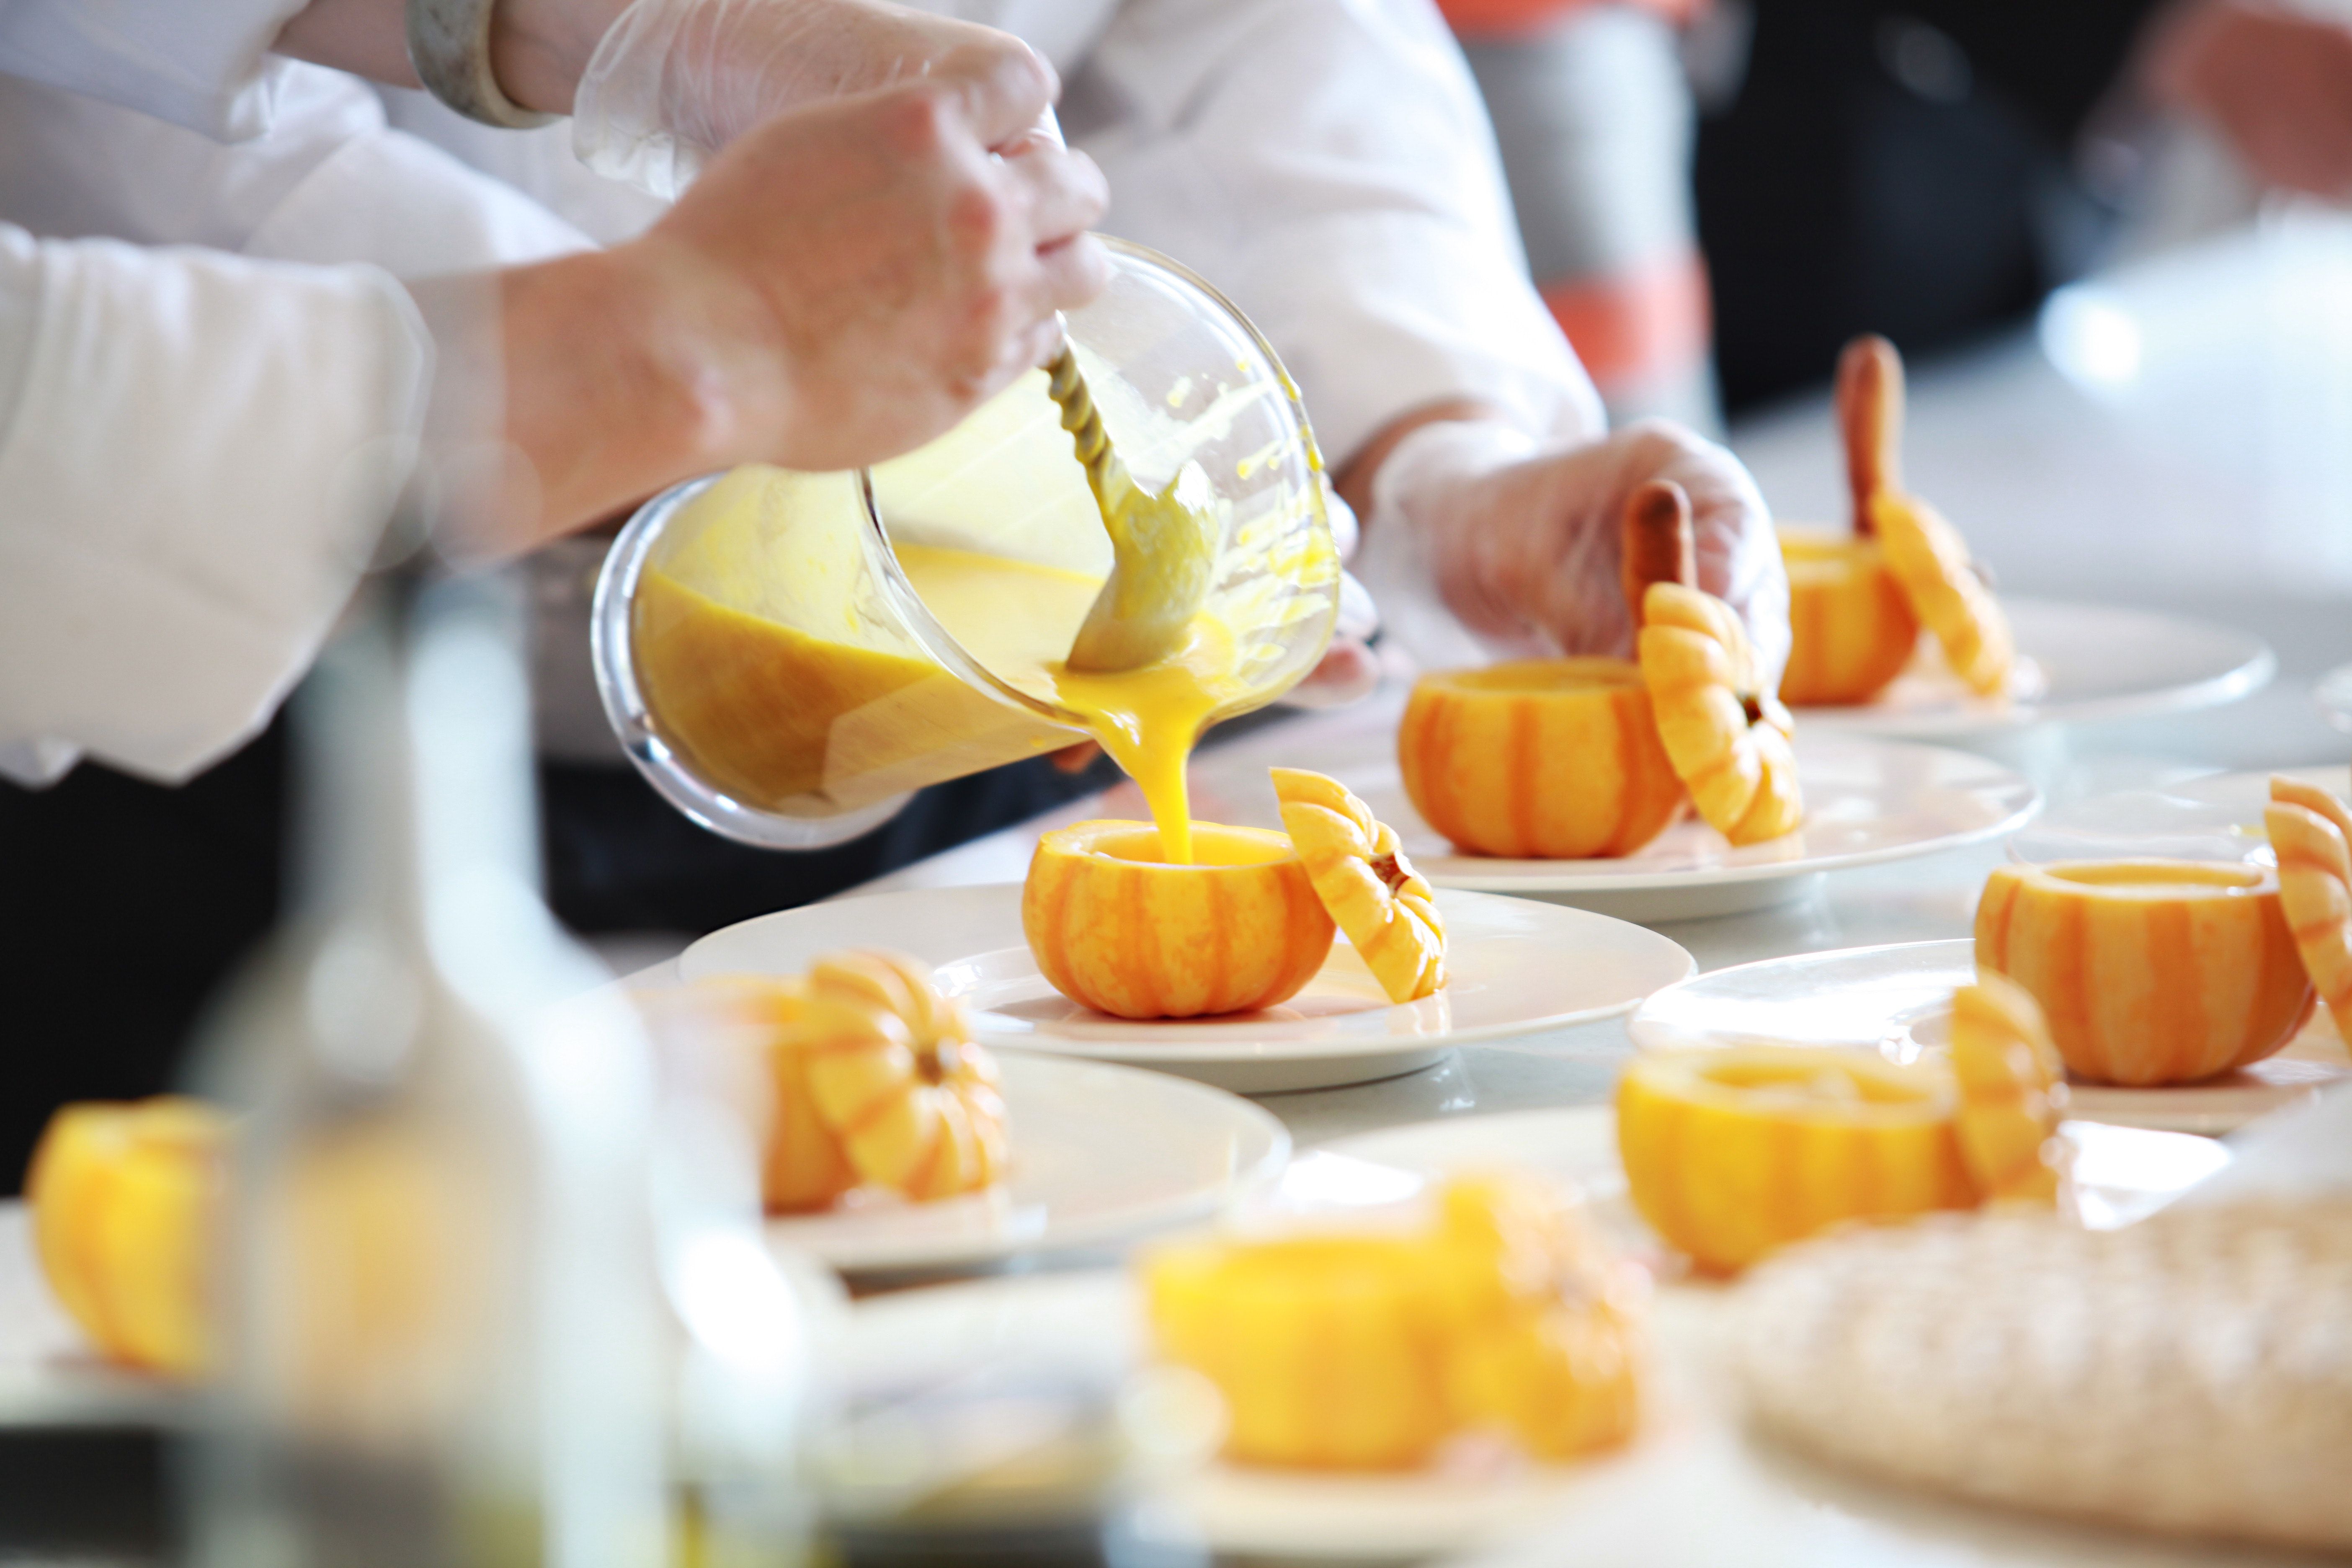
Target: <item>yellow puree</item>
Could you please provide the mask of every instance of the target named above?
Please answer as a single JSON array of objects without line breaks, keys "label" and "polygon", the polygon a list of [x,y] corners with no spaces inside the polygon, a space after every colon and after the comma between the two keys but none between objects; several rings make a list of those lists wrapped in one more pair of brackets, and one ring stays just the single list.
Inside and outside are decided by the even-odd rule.
[{"label": "yellow puree", "polygon": [[[641,581],[634,637],[639,667],[656,712],[715,784],[765,805],[821,792],[845,776],[887,776],[887,768],[1000,723],[1003,712],[927,659],[825,640],[719,604],[656,569]],[[1215,710],[1244,695],[1231,630],[1211,614],[1196,615],[1178,651],[1153,664],[1120,673],[1071,672],[1061,664],[1101,584],[1082,574],[951,549],[908,544],[895,552],[911,584],[945,630],[1005,683],[1070,711],[1143,790],[1169,863],[1190,864],[1192,852],[1185,764],[1202,726]],[[845,742],[857,748],[854,760],[839,755]]]}]

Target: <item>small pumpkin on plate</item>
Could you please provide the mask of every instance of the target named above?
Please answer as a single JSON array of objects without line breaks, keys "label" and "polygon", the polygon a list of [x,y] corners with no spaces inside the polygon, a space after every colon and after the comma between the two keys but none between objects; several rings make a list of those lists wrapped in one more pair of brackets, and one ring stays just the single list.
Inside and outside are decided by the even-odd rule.
[{"label": "small pumpkin on plate", "polygon": [[1177,1018],[1263,1009],[1287,1000],[1311,981],[1329,954],[1335,927],[1303,863],[1281,832],[1194,822],[1194,860],[1179,866],[1163,860],[1158,830],[1150,823],[1105,820],[1081,823],[1042,835],[1024,886],[1022,928],[1042,974],[1064,995],[1103,1013],[1131,1019]]},{"label": "small pumpkin on plate", "polygon": [[2281,905],[2279,880],[2263,868],[2211,861],[2140,859],[1999,866],[1988,877],[1974,921],[1978,970],[2005,975],[2034,996],[2067,1068],[2092,1081],[2134,1086],[2193,1082],[2259,1061],[2283,1048],[2310,1013],[2314,994]]},{"label": "small pumpkin on plate", "polygon": [[974,1041],[961,1004],[939,994],[927,966],[900,953],[849,951],[820,957],[807,973],[798,1018],[790,1030],[814,1107],[858,1177],[921,1201],[984,1189],[1003,1172],[1008,1159],[1005,1109],[994,1058]]},{"label": "small pumpkin on plate", "polygon": [[1793,722],[1776,697],[1762,689],[1759,662],[1738,615],[1719,600],[1697,589],[1689,501],[1679,487],[1661,480],[1643,487],[1629,507],[1628,574],[1633,570],[1635,538],[1647,557],[1670,563],[1648,569],[1637,645],[1640,664],[1665,752],[1702,817],[1737,847],[1780,837],[1801,826],[1803,810],[1791,741]]},{"label": "small pumpkin on plate", "polygon": [[1622,1074],[1616,1094],[1617,1140],[1631,1198],[1645,1223],[1706,1270],[1734,1272],[1780,1247],[1850,1219],[1902,1217],[1938,1209],[1972,1207],[1978,1199],[1955,1129],[1957,1087],[1941,1066],[1896,1064],[1871,1051],[1792,1046],[1750,1046],[1637,1051]]},{"label": "small pumpkin on plate", "polygon": [[2305,969],[2345,1039],[2352,1042],[2352,814],[2332,793],[2281,776],[2273,776],[2264,824],[2278,863],[2280,901]]},{"label": "small pumpkin on plate", "polygon": [[1375,819],[1367,805],[1333,778],[1301,769],[1270,769],[1283,822],[1318,899],[1393,1003],[1407,1003],[1433,994],[1445,984],[1444,919],[1434,905],[1434,890],[1405,858],[1393,828]]},{"label": "small pumpkin on plate", "polygon": [[1954,994],[1949,1052],[1959,1091],[1958,1124],[1961,1150],[1979,1193],[1989,1199],[2054,1204],[2059,1194],[2062,1152],[2053,1143],[2067,1099],[2063,1065],[2032,994],[2000,974],[1989,973]]}]

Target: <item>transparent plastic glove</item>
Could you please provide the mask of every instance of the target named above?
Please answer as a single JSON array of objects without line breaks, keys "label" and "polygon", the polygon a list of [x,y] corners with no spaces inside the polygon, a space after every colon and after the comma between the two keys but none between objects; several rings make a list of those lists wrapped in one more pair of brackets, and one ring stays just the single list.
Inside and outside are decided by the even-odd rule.
[{"label": "transparent plastic glove", "polygon": [[607,254],[646,285],[642,297],[664,300],[683,358],[693,344],[718,345],[696,379],[719,397],[707,415],[713,467],[757,459],[814,471],[855,468],[906,452],[936,437],[1049,353],[1061,336],[1055,311],[1083,305],[1108,283],[1108,258],[1082,233],[1105,209],[1108,193],[1093,163],[1038,137],[1017,141],[1009,157],[987,151],[1019,137],[1043,107],[1034,93],[984,80],[934,79],[807,107],[772,119],[733,142],[662,221],[640,239]]},{"label": "transparent plastic glove", "polygon": [[671,198],[691,183],[711,154],[772,115],[840,96],[866,92],[929,75],[952,76],[992,82],[997,90],[1033,97],[1042,111],[1059,92],[1053,68],[1020,39],[995,29],[867,0],[635,0],[605,32],[577,87],[572,133],[577,155],[599,173]]},{"label": "transparent plastic glove", "polygon": [[1357,569],[1383,606],[1389,626],[1424,666],[1558,654],[1632,657],[1635,627],[1619,578],[1622,510],[1633,491],[1652,479],[1672,479],[1690,496],[1696,534],[1699,584],[1738,612],[1775,685],[1790,649],[1788,586],[1768,510],[1749,474],[1728,451],[1678,426],[1652,419],[1574,446],[1542,446],[1512,426],[1484,421],[1436,422],[1412,432],[1389,454],[1373,480],[1373,519]]}]

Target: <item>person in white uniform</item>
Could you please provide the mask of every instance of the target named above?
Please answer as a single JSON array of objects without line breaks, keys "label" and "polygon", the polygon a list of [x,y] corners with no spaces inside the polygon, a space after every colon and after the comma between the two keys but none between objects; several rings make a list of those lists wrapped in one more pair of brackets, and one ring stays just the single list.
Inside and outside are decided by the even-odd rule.
[{"label": "person in white uniform", "polygon": [[[762,456],[816,467],[881,456],[923,440],[1036,356],[1054,309],[1086,298],[1101,182],[1083,160],[1019,140],[1049,99],[1050,73],[982,71],[778,120],[747,139],[643,239],[603,254],[522,195],[386,127],[373,94],[337,73],[263,55],[288,5],[9,0],[0,9],[0,757],[15,780],[0,779],[0,859],[16,914],[0,964],[12,1005],[9,1089],[0,1097],[0,1192],[11,1186],[41,1121],[58,1100],[157,1092],[210,985],[273,918],[280,837],[276,731],[240,748],[332,627],[422,447],[444,487],[497,451],[455,549],[472,554],[510,552],[707,467]],[[987,219],[959,241],[955,217]]]},{"label": "person in white uniform", "polygon": [[[1678,478],[1697,500],[1705,584],[1741,608],[1775,668],[1786,647],[1785,584],[1760,498],[1735,459],[1681,428],[1646,424],[1609,434],[1591,386],[1528,279],[1486,119],[1458,49],[1426,0],[922,0],[953,17],[841,0],[646,0],[621,12],[580,72],[572,124],[501,141],[470,126],[444,142],[571,216],[577,182],[549,181],[548,138],[576,142],[592,163],[667,193],[688,184],[707,150],[765,110],[919,71],[964,20],[1012,28],[1045,54],[1065,78],[1061,125],[1109,176],[1112,230],[1172,254],[1225,289],[1269,335],[1297,380],[1345,495],[1369,521],[1358,572],[1371,586],[1392,639],[1424,664],[1476,661],[1501,652],[1629,652],[1633,627],[1616,585],[1617,516],[1624,496],[1643,479]],[[1053,804],[1054,783],[1032,770],[952,785],[864,842],[813,858],[751,855],[679,823],[625,769],[585,700],[548,705],[585,715],[562,736],[564,760],[545,769],[557,907],[589,928],[695,930],[816,897]],[[431,109],[402,122],[439,137]]]},{"label": "person in white uniform", "polygon": [[[1528,281],[1489,124],[1459,49],[1429,0],[922,0],[919,9],[841,0],[501,0],[519,100],[575,114],[571,134],[590,165],[669,195],[686,187],[709,153],[768,113],[903,79],[971,44],[971,23],[1005,30],[1031,43],[1064,77],[1061,126],[1108,178],[1116,232],[1176,256],[1230,294],[1272,340],[1301,387],[1342,491],[1367,518],[1367,568],[1392,620],[1435,657],[1545,648],[1623,652],[1633,629],[1615,587],[1616,510],[1632,489],[1653,477],[1684,481],[1698,512],[1703,584],[1740,608],[1774,669],[1786,654],[1785,583],[1760,499],[1735,458],[1678,427],[1646,424],[1608,433],[1591,384]],[[287,33],[296,53],[386,80],[400,80],[394,0],[317,0]],[[1451,627],[1412,613],[1433,584]]]},{"label": "person in white uniform", "polygon": [[[946,63],[934,81],[813,106],[761,125],[647,235],[619,248],[402,287],[378,267],[275,265],[205,251],[38,238],[15,222],[0,229],[0,771],[28,783],[54,779],[85,751],[151,778],[184,779],[254,732],[304,668],[356,584],[404,483],[429,479],[458,531],[442,543],[459,556],[511,554],[693,473],[754,458],[824,468],[879,459],[936,435],[1051,347],[1056,310],[1091,297],[1105,266],[1084,229],[1102,210],[1101,180],[1084,159],[1025,133],[1050,100],[1051,75],[1011,47]],[[65,234],[139,207],[167,237],[234,240],[319,264],[359,254],[410,273],[576,248],[547,214],[417,145],[371,136],[294,68],[261,59],[269,35],[228,25],[255,4],[194,17],[150,0],[102,23],[61,2],[0,7],[0,68],[63,84],[47,104],[69,123],[92,92],[162,111],[131,142],[204,160],[205,136],[264,132],[284,112],[330,121],[313,160],[224,161],[222,176],[172,188],[135,164],[58,171],[46,183],[0,169],[1,216]],[[209,98],[193,91],[189,68],[218,75]],[[202,47],[233,33],[239,47],[206,57]]]}]

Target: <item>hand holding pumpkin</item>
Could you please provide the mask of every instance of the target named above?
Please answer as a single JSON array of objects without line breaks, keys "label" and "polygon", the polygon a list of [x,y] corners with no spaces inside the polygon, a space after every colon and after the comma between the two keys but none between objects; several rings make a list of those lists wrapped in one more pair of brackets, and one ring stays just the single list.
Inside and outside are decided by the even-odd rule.
[{"label": "hand holding pumpkin", "polygon": [[1696,586],[1727,604],[1743,624],[1769,683],[1776,683],[1789,647],[1787,582],[1763,500],[1748,473],[1728,451],[1675,425],[1644,420],[1581,445],[1546,448],[1500,423],[1463,420],[1428,424],[1407,436],[1385,459],[1373,480],[1374,508],[1359,568],[1398,626],[1403,620],[1397,580],[1423,574],[1448,610],[1497,658],[1567,654],[1630,657],[1637,626],[1621,588],[1622,521],[1630,500],[1648,483],[1671,481],[1688,496],[1695,531]]}]

